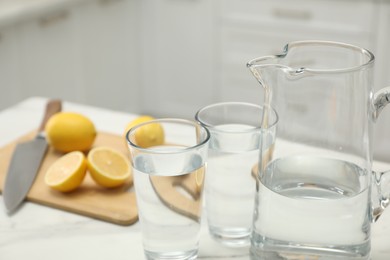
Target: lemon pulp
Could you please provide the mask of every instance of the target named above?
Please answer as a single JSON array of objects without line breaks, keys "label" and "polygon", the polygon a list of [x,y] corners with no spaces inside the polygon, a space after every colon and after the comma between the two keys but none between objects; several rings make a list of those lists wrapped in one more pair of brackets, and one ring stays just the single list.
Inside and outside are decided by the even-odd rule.
[{"label": "lemon pulp", "polygon": [[52,188],[64,192],[68,192],[73,190],[77,188],[82,182],[85,176],[87,167],[87,163],[84,154],[78,151],[74,151],[76,152],[71,152],[61,157],[54,162],[49,168],[46,173],[45,178],[45,183]]},{"label": "lemon pulp", "polygon": [[95,182],[102,186],[110,188],[119,186],[123,184],[128,180],[132,181],[131,170],[129,160],[123,155],[119,152],[111,148],[105,147],[98,147],[91,150],[88,155],[88,169],[91,175]]}]

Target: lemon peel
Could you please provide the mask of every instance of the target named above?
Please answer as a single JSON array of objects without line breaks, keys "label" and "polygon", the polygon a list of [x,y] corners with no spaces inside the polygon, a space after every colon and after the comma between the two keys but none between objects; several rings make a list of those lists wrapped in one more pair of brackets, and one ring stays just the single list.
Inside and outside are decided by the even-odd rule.
[{"label": "lemon peel", "polygon": [[61,112],[52,116],[48,121],[45,127],[46,137],[49,144],[55,149],[62,152],[82,151],[86,151],[90,149],[96,137],[97,133],[94,125],[92,121],[86,117],[80,114],[71,112]]}]

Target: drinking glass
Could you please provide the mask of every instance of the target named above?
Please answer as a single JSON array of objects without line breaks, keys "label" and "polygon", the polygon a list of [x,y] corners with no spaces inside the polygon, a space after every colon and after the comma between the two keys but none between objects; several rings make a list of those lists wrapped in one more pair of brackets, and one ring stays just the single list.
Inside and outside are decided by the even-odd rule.
[{"label": "drinking glass", "polygon": [[[144,252],[147,259],[195,259],[197,256],[201,222],[202,202],[203,187],[209,138],[209,133],[206,128],[193,121],[181,119],[158,119],[138,125],[128,131],[127,138],[133,170],[139,217],[142,231]],[[165,137],[163,143],[148,147],[141,147],[140,143],[147,133],[151,133],[149,137],[152,141],[154,137],[149,129],[160,129]]]},{"label": "drinking glass", "polygon": [[[262,132],[261,124],[263,113],[263,108],[257,105],[241,102],[226,102],[209,105],[199,110],[194,118],[209,130],[211,135],[209,148],[208,171],[205,187],[205,194],[206,212],[209,230],[213,238],[225,245],[235,247],[249,245],[256,188],[255,175],[251,174],[253,166],[257,164],[259,155],[260,139]],[[274,131],[277,120],[276,111],[270,114],[269,122],[273,122],[268,126],[270,132]],[[272,144],[272,135],[270,141],[268,145]]]}]

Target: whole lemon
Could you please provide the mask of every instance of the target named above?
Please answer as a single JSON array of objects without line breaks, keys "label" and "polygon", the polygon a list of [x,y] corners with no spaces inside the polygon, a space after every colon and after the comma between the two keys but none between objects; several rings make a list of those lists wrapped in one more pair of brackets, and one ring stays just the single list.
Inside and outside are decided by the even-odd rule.
[{"label": "whole lemon", "polygon": [[146,115],[142,115],[133,120],[129,123],[127,125],[125,128],[124,136],[126,137],[127,132],[133,127],[139,124],[149,121],[154,120],[155,118],[151,116]]},{"label": "whole lemon", "polygon": [[92,121],[86,117],[80,114],[71,112],[61,112],[52,116],[48,121],[45,127],[46,137],[49,144],[55,149],[62,152],[81,151],[85,151],[90,149],[94,141],[97,134],[95,127]]},{"label": "whole lemon", "polygon": [[[145,148],[164,144],[164,141],[165,137],[163,127],[158,123],[151,123],[153,124],[148,124],[141,127],[136,131],[135,136],[135,140],[138,146]],[[132,121],[127,125],[125,133],[126,133],[134,126],[156,119],[150,116],[141,116]]]}]

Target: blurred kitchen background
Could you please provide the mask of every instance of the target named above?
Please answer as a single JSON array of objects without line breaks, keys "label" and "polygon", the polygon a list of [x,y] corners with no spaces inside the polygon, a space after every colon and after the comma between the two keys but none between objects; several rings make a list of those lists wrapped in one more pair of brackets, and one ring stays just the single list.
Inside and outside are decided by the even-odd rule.
[{"label": "blurred kitchen background", "polygon": [[[55,97],[70,101],[132,113],[150,114],[156,116],[175,116],[192,118],[197,109],[212,102],[233,100],[254,102],[260,104],[262,100],[262,90],[245,66],[247,61],[258,56],[279,53],[283,46],[290,41],[310,39],[343,41],[372,50],[376,57],[375,90],[390,85],[390,0],[0,0],[0,106],[1,110],[31,96]],[[390,109],[385,109],[376,126],[376,159],[390,161]]]}]

